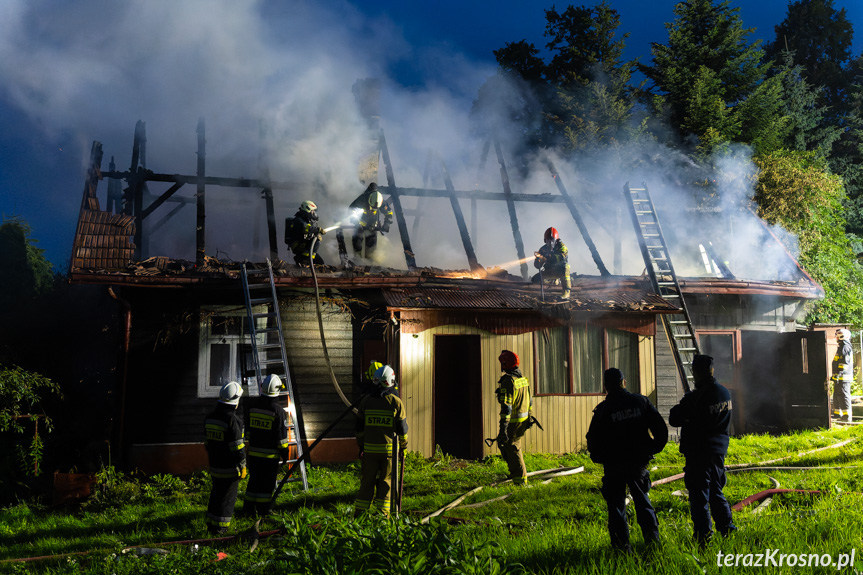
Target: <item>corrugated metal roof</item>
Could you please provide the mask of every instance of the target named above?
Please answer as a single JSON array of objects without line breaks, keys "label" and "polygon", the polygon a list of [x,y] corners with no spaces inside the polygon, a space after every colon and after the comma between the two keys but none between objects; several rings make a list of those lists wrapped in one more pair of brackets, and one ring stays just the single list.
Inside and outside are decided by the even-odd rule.
[{"label": "corrugated metal roof", "polygon": [[491,290],[471,290],[427,288],[415,289],[383,289],[383,294],[389,307],[398,308],[461,309],[504,309],[527,310],[534,309],[533,305],[527,300],[514,293],[510,292]]}]

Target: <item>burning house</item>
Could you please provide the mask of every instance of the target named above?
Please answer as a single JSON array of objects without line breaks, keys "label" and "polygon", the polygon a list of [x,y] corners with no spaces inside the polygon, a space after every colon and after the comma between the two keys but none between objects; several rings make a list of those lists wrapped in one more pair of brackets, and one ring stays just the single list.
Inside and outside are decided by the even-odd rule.
[{"label": "burning house", "polygon": [[[251,396],[258,394],[251,349],[257,345],[241,282],[242,270],[272,267],[289,376],[295,395],[296,436],[307,445],[319,437],[360,393],[363,373],[373,360],[394,366],[408,414],[412,449],[430,457],[437,448],[462,458],[478,458],[497,451],[483,440],[496,434],[498,419],[494,390],[500,373],[497,357],[503,348],[516,352],[533,387],[534,411],[545,431],[533,430],[525,439],[528,451],[562,453],[582,448],[593,408],[602,400],[601,373],[610,366],[622,368],[632,389],[649,396],[665,415],[685,389],[685,353],[673,319],[684,313],[702,351],[717,357],[717,374],[734,392],[737,433],[829,425],[824,381],[828,364],[824,333],[797,329],[803,304],[824,294],[784,251],[782,274],[772,279],[744,280],[734,276],[736,259],[716,237],[698,239],[693,249],[690,236],[670,233],[664,257],[679,263],[673,294],[658,288],[656,273],[647,273],[648,259],[634,258],[644,273],[623,274],[623,254],[656,249],[621,222],[600,234],[615,251],[610,272],[586,222],[591,205],[570,193],[551,159],[542,162],[551,189],[538,194],[513,189],[500,141],[489,140],[481,152],[482,167],[493,149],[499,167],[501,192],[456,189],[441,158],[432,156],[443,189],[399,187],[375,106],[360,96],[359,104],[369,122],[368,153],[360,164],[360,181],[376,181],[383,161],[380,189],[393,205],[398,239],[385,247],[404,258],[404,267],[383,266],[364,260],[349,265],[305,267],[289,264],[278,239],[284,206],[295,208],[314,185],[272,181],[264,169],[257,179],[207,176],[204,123],[198,125],[198,163],[196,175],[160,174],[146,169],[140,160],[147,144],[143,124],[137,126],[130,170],[102,169],[101,144],[93,144],[70,268],[71,282],[107,286],[120,307],[124,327],[116,395],[112,446],[125,465],[146,471],[187,473],[206,466],[201,423],[224,382],[242,381]],[[576,274],[569,301],[555,302],[559,287],[529,282],[528,265],[534,257],[525,251],[519,220],[521,206],[553,207],[557,218],[573,222],[570,252],[583,254],[580,271],[595,265],[597,274]],[[222,186],[243,193],[260,191],[267,234],[266,258],[213,257],[207,243],[209,190]],[[431,219],[425,201],[448,201],[468,266],[462,271],[420,266],[424,257],[433,262],[433,249],[417,249],[410,243],[420,221]],[[514,262],[485,268],[476,251],[478,202],[504,204],[508,219],[493,242],[515,244]],[[151,254],[151,246],[163,226],[187,204],[195,204],[195,233],[186,230],[186,244],[194,237],[195,261]],[[347,416],[319,443],[311,457],[316,461],[344,461],[357,457],[352,418]],[[762,225],[754,215],[735,214],[728,225]],[[99,182],[106,179],[105,211],[101,208]],[[375,92],[375,83],[357,83],[360,93]],[[155,406],[150,395],[154,383],[161,390]],[[178,193],[187,185],[196,187],[191,197]],[[765,243],[781,246],[764,228]],[[470,224],[460,204],[470,202]],[[624,194],[616,195],[617,209],[626,204]],[[150,186],[169,186],[157,196]]]}]

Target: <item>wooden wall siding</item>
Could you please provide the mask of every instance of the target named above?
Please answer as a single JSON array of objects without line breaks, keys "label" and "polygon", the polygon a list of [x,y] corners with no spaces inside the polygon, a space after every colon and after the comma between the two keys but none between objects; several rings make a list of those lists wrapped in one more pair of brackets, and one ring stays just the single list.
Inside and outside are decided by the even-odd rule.
[{"label": "wooden wall siding", "polygon": [[[314,300],[310,298],[295,299],[280,294],[280,310],[288,362],[305,432],[304,438],[311,441],[337,418],[346,408],[335,389],[324,357]],[[346,397],[352,401],[352,386],[353,346],[351,316],[336,306],[322,302],[322,314],[327,348],[334,373]],[[354,416],[348,416],[329,434],[329,438],[354,436]]]},{"label": "wooden wall siding", "polygon": [[648,397],[655,406],[657,397],[656,380],[656,363],[654,349],[654,341],[656,338],[649,336],[639,336],[638,344],[639,362],[639,372],[640,378],[639,385],[637,390],[631,386],[629,388],[630,391],[639,393]]},{"label": "wooden wall siding", "polygon": [[657,326],[658,334],[654,341],[656,382],[656,399],[655,404],[663,418],[667,421],[670,409],[677,404],[683,393],[672,349],[662,323]]},{"label": "wooden wall siding", "polygon": [[[401,372],[399,380],[408,414],[411,450],[420,451],[426,458],[434,454],[433,427],[434,418],[433,405],[433,348],[435,335],[480,335],[481,341],[483,437],[495,437],[498,431],[499,407],[494,393],[501,375],[498,357],[501,349],[510,349],[520,356],[522,371],[530,380],[533,387],[533,333],[514,335],[496,335],[479,329],[458,325],[436,327],[416,334],[401,334]],[[523,448],[534,453],[567,453],[585,448],[585,436],[595,407],[605,396],[542,396],[533,398],[533,412],[543,425],[544,432],[535,427],[530,430],[523,441]],[[656,374],[653,352],[653,337],[643,335],[639,340],[640,366],[641,376],[637,386],[641,393],[655,396]],[[483,444],[483,455],[499,453],[497,446],[488,447]]]},{"label": "wooden wall siding", "polygon": [[701,329],[719,330],[728,329],[742,329],[765,330],[781,332],[796,330],[794,322],[787,319],[793,315],[800,300],[795,298],[752,295],[725,295],[685,294],[688,309],[696,330]]}]

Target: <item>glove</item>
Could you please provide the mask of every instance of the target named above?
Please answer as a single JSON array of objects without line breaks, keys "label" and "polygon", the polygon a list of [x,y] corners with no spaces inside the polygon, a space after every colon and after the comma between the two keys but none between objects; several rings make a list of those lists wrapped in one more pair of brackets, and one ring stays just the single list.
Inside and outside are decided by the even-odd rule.
[{"label": "glove", "polygon": [[322,241],[323,237],[323,232],[319,232],[317,235],[317,241],[320,242]]},{"label": "glove", "polygon": [[501,421],[498,435],[496,439],[499,445],[501,445],[507,442],[509,438],[507,432],[507,422]]},{"label": "glove", "polygon": [[408,446],[408,444],[407,440],[403,440],[405,441],[399,441],[399,449],[403,451],[406,451]]},{"label": "glove", "polygon": [[241,480],[247,477],[247,468],[244,466],[243,466],[240,471],[240,478]]}]

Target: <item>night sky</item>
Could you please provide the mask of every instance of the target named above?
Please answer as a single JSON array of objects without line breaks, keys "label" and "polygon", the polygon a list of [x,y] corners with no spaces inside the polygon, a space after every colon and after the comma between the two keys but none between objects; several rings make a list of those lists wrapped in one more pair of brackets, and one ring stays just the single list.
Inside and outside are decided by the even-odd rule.
[{"label": "night sky", "polygon": [[[381,119],[393,127],[392,148],[410,150],[411,134],[442,131],[416,147],[416,157],[435,142],[443,147],[454,137],[439,125],[442,117],[456,118],[447,128],[455,132],[482,82],[495,71],[493,50],[522,39],[544,48],[544,10],[554,3],[508,0],[476,1],[258,2],[156,0],[136,3],[101,0],[0,0],[0,214],[24,218],[49,259],[59,270],[67,267],[83,186],[85,166],[93,139],[105,144],[104,170],[113,154],[122,170],[128,168],[135,120],[148,121],[149,169],[169,173],[194,173],[195,125],[199,116],[207,117],[210,146],[223,145],[213,151],[212,175],[254,177],[254,171],[218,158],[247,159],[243,141],[257,130],[234,127],[256,124],[253,119],[271,111],[281,134],[327,149],[339,146],[339,135],[325,136],[333,114],[322,112],[322,101],[334,108],[351,100],[350,88],[356,78],[375,76],[383,79],[385,105]],[[664,22],[673,19],[673,0],[611,2],[621,15],[620,33],[630,32],[626,57],[650,62],[649,42],[667,42]],[[756,28],[752,39],[773,40],[773,26],[784,20],[786,0],[734,1],[746,26]],[[857,0],[836,0],[858,32],[853,54],[859,54],[863,37],[863,4]],[[400,185],[415,185],[422,165],[398,176]],[[304,147],[295,145],[283,163],[286,170],[304,155]],[[411,130],[396,130],[411,117]],[[356,166],[333,167],[348,174]],[[412,153],[405,151],[402,163],[407,166]],[[341,197],[351,197],[348,184]],[[429,121],[413,121],[427,113]]]}]

